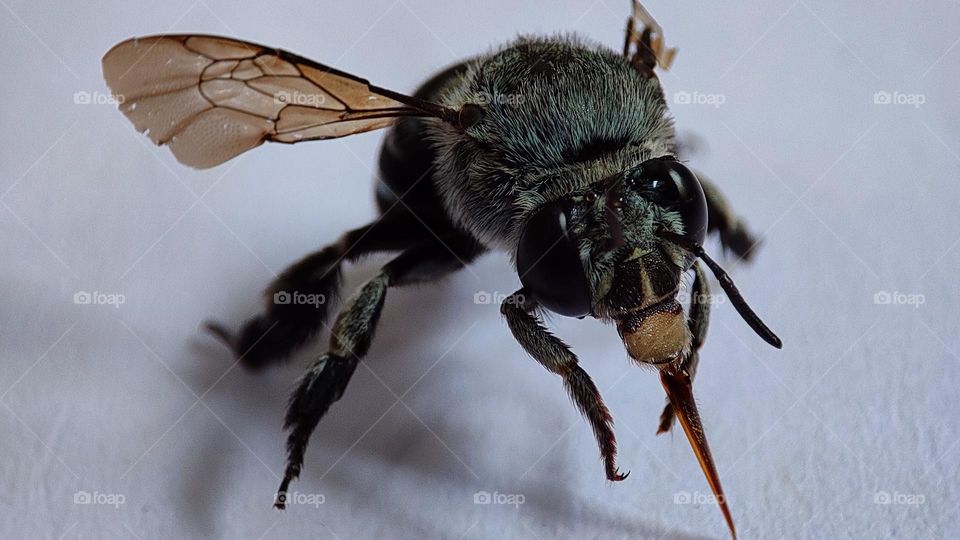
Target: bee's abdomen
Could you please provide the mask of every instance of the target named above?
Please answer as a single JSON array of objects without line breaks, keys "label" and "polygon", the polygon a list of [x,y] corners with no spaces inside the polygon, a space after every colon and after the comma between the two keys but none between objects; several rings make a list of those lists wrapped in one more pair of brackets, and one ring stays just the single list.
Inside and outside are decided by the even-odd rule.
[{"label": "bee's abdomen", "polygon": [[430,203],[435,191],[432,185],[433,152],[423,140],[421,121],[414,119],[404,119],[389,131],[384,140],[379,158],[379,180],[376,193],[379,209],[384,212],[397,203],[399,197],[408,205],[419,207]]},{"label": "bee's abdomen", "polygon": [[[435,152],[427,140],[423,119],[406,118],[400,120],[387,134],[382,145],[379,161],[379,181],[376,187],[376,199],[381,212],[413,212],[421,220],[430,226],[452,226],[452,222],[447,215],[434,180],[434,166]],[[413,95],[419,98],[431,101],[442,88],[465,71],[468,63],[461,63],[446,69],[423,84]]]}]

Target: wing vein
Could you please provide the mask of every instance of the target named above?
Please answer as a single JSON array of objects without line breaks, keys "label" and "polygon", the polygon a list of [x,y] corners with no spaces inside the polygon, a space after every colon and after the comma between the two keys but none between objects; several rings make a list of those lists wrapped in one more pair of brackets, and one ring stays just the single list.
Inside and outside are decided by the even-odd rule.
[{"label": "wing vein", "polygon": [[367,80],[286,51],[230,38],[208,35],[176,34],[133,38],[115,45],[103,58],[104,76],[112,92],[124,98],[120,109],[141,132],[147,133],[158,145],[167,145],[181,163],[200,168],[213,167],[255,147],[265,140],[288,143],[341,137],[387,127],[397,119],[407,117],[435,117],[457,125],[457,114],[454,110],[370,84]]}]

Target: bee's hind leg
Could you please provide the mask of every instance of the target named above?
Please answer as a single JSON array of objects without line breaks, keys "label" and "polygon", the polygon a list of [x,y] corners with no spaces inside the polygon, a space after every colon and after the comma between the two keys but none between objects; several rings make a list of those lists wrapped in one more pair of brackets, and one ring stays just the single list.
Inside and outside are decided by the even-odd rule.
[{"label": "bee's hind leg", "polygon": [[307,256],[288,268],[270,284],[264,295],[265,307],[262,313],[246,321],[236,334],[215,322],[207,323],[206,328],[230,348],[235,358],[246,368],[256,370],[286,360],[291,354],[310,340],[326,321],[329,309],[339,291],[341,270],[344,261],[353,261],[375,252],[400,250],[409,247],[423,235],[417,223],[398,219],[391,213],[367,225],[347,232],[335,243]]},{"label": "bee's hind leg", "polygon": [[382,309],[388,288],[433,280],[463,267],[485,250],[471,237],[458,236],[444,241],[436,240],[406,250],[383,267],[379,273],[368,281],[345,304],[333,325],[328,352],[322,355],[309,367],[291,396],[285,419],[285,427],[289,432],[287,443],[288,458],[284,476],[277,495],[276,506],[282,509],[285,504],[285,495],[290,482],[299,476],[309,438],[320,420],[335,401],[339,400],[359,362],[369,350]]},{"label": "bee's hind leg", "polygon": [[[703,272],[699,262],[695,262],[693,267],[695,276],[691,289],[689,313],[687,321],[692,337],[690,350],[686,357],[681,360],[679,370],[687,373],[691,382],[694,380],[699,363],[699,350],[702,346],[706,336],[710,312],[710,292],[707,277]],[[669,398],[661,415],[657,434],[668,432],[672,427],[675,417],[675,412]]]}]

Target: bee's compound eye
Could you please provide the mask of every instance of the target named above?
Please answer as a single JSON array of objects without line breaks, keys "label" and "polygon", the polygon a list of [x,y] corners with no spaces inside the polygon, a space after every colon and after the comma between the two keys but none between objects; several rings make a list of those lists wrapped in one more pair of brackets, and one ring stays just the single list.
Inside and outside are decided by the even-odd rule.
[{"label": "bee's compound eye", "polygon": [[559,203],[550,203],[535,213],[527,222],[521,234],[517,255],[517,268],[520,279],[526,291],[534,297],[543,307],[561,315],[579,317],[589,314],[592,308],[590,288],[582,264],[576,239],[569,229],[568,216]]},{"label": "bee's compound eye", "polygon": [[683,164],[668,156],[647,161],[642,166],[641,177],[638,186],[644,196],[656,204],[679,214],[687,237],[701,245],[705,238],[708,220],[707,206],[703,190],[696,175]]}]

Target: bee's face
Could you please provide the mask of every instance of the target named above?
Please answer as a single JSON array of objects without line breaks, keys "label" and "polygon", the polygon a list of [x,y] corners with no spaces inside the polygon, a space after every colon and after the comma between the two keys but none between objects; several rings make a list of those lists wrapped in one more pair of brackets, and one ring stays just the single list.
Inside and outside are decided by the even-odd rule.
[{"label": "bee's face", "polygon": [[681,234],[700,244],[704,238],[707,226],[707,210],[703,192],[696,175],[671,156],[649,159],[638,166],[597,183],[563,200],[548,204],[527,222],[518,252],[518,269],[525,287],[546,308],[565,315],[581,316],[587,314],[616,321],[629,353],[635,360],[652,364],[667,364],[689,346],[690,339],[682,309],[676,298],[683,274],[693,265],[694,255],[657,235],[660,230]]}]

